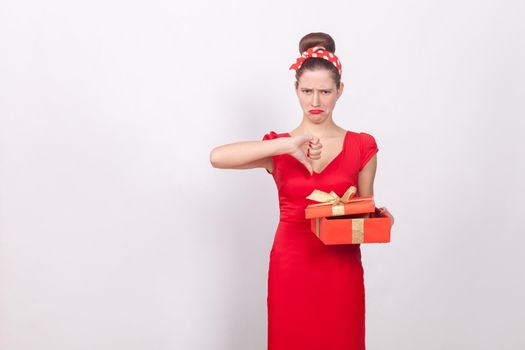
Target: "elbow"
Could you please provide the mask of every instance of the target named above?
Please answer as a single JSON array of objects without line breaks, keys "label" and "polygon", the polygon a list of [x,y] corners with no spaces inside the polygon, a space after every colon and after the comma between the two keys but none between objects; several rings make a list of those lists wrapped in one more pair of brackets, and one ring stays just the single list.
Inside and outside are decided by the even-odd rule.
[{"label": "elbow", "polygon": [[217,168],[216,152],[216,148],[213,148],[210,153],[209,160],[212,167]]},{"label": "elbow", "polygon": [[212,167],[217,168],[221,168],[220,163],[218,148],[219,147],[216,147],[212,149],[210,153],[209,160]]}]

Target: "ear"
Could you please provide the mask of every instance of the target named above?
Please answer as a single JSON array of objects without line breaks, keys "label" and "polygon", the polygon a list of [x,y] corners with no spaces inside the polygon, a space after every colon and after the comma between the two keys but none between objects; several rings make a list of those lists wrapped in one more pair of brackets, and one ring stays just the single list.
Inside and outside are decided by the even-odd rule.
[{"label": "ear", "polygon": [[340,87],[337,94],[337,99],[340,99],[338,98],[342,95],[344,88],[344,84],[341,80],[340,85]]}]

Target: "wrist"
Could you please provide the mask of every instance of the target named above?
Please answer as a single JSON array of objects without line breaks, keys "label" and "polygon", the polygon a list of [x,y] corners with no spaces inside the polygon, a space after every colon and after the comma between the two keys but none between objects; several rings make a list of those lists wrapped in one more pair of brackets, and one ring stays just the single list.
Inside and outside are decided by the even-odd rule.
[{"label": "wrist", "polygon": [[286,137],[282,137],[282,138],[275,139],[275,147],[273,156],[274,155],[288,154],[293,153],[295,147],[293,142],[292,142],[291,138]]}]

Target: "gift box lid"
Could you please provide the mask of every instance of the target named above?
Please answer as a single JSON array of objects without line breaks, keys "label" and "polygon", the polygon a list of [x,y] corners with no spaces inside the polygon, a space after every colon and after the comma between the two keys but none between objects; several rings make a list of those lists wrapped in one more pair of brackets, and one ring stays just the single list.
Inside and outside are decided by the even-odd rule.
[{"label": "gift box lid", "polygon": [[375,204],[373,196],[354,196],[356,192],[355,186],[350,186],[342,197],[339,197],[336,193],[332,191],[329,193],[318,190],[314,190],[307,198],[322,203],[312,204],[308,205],[305,209],[305,218],[307,219],[311,218],[326,217],[342,215],[358,214],[373,213],[375,209]]}]

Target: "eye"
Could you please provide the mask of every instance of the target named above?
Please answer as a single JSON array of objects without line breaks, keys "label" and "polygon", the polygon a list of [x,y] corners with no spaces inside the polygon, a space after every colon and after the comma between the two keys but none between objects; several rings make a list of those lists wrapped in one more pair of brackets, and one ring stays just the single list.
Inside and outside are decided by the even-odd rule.
[{"label": "eye", "polygon": [[329,94],[332,92],[328,90],[326,90],[322,92],[325,94]]}]

